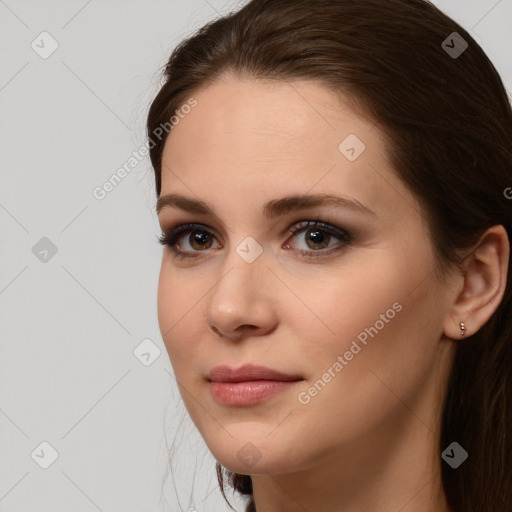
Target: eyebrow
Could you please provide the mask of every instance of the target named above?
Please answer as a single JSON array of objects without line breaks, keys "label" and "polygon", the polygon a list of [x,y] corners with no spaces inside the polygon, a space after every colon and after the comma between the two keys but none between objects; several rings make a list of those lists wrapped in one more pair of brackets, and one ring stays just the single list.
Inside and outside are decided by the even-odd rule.
[{"label": "eyebrow", "polygon": [[[377,216],[375,212],[355,199],[351,199],[327,194],[306,195],[293,195],[269,201],[264,205],[263,212],[264,216],[271,219],[285,215],[294,210],[305,210],[311,208],[323,206],[332,206],[360,212],[366,215]],[[175,207],[193,214],[207,215],[218,218],[211,207],[205,202],[177,194],[169,194],[160,197],[157,202],[156,209],[158,215],[164,208]]]}]

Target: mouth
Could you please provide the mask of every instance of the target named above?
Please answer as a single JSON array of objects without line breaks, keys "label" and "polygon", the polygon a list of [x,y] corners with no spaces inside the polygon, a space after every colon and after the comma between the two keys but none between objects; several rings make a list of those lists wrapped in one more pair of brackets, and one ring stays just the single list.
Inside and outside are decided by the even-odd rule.
[{"label": "mouth", "polygon": [[278,394],[295,386],[304,379],[297,375],[288,374],[266,367],[251,365],[245,365],[237,369],[233,369],[227,366],[219,366],[212,369],[207,376],[210,390],[215,401],[225,406],[245,406],[254,405],[265,401]]}]

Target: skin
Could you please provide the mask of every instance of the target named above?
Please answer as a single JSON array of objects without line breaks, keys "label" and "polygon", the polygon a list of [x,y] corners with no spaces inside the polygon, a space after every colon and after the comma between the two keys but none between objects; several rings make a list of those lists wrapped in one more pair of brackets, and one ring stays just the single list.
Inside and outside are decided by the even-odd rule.
[{"label": "skin", "polygon": [[[394,172],[387,159],[383,136],[374,124],[317,82],[267,82],[225,75],[219,81],[193,94],[199,104],[170,132],[163,152],[162,195],[175,193],[206,202],[218,216],[188,213],[175,207],[163,207],[158,216],[162,231],[184,223],[200,223],[206,236],[199,244],[187,232],[179,238],[180,248],[199,257],[179,260],[168,247],[164,247],[158,292],[158,318],[161,332],[188,412],[215,458],[227,469],[252,476],[257,511],[431,512],[448,511],[440,478],[439,428],[445,388],[460,335],[459,321],[465,321],[467,338],[491,317],[503,296],[509,252],[507,235],[500,225],[490,228],[465,264],[465,274],[452,269],[442,282],[433,270],[433,251],[419,203]],[[223,406],[214,401],[205,377],[210,368],[222,364],[237,367],[249,362],[303,377],[304,381],[260,404],[242,407]],[[262,213],[264,203],[290,194],[333,194],[354,199],[373,210],[374,216],[337,207],[317,207],[268,220]],[[396,302],[402,307],[361,349],[306,405],[298,400],[298,393],[307,391],[348,350],[361,332],[374,325]],[[317,259],[307,259],[298,251],[319,252],[315,226],[291,236],[287,229],[303,220],[321,221],[348,231],[354,238],[348,245],[322,231],[327,248],[342,248]],[[349,161],[337,147],[350,134],[355,134],[367,147],[355,161]],[[235,250],[250,235],[264,251],[253,263],[246,262]],[[258,462],[250,465],[237,454],[249,442]]]}]

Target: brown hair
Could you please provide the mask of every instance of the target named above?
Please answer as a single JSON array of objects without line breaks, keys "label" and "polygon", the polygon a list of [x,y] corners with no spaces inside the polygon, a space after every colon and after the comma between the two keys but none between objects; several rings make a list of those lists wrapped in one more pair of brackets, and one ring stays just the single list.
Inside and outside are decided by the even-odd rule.
[{"label": "brown hair", "polygon": [[[512,203],[504,193],[512,184],[512,109],[501,78],[489,59],[470,34],[427,0],[253,0],[236,12],[211,22],[180,44],[173,52],[164,70],[165,82],[149,109],[147,124],[148,135],[167,122],[188,97],[228,72],[244,77],[283,80],[315,80],[334,91],[351,98],[382,131],[394,170],[422,204],[436,256],[435,269],[442,277],[451,266],[463,263],[462,252],[473,248],[487,228],[502,223],[511,239]],[[451,509],[466,512],[504,512],[512,507],[512,320],[511,273],[509,264],[505,294],[493,316],[478,332],[459,343],[444,406],[439,454],[454,440],[470,454],[467,460],[456,470],[442,463],[443,484]],[[251,476],[231,473],[217,463],[218,478],[223,496],[225,476],[235,490],[251,498],[247,510],[254,510]],[[155,172],[156,194],[160,197],[163,138],[151,148],[150,157]],[[451,35],[456,31],[469,45],[459,56],[448,53],[449,47],[460,46]]]}]

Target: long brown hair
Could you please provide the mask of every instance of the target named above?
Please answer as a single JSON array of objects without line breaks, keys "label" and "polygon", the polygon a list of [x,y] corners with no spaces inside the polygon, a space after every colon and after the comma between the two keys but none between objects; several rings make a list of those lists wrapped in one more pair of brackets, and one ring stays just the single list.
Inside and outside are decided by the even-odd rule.
[{"label": "long brown hair", "polygon": [[[388,155],[397,174],[420,201],[436,255],[435,268],[441,278],[454,265],[462,264],[461,252],[474,246],[488,227],[503,224],[511,240],[512,202],[506,192],[512,185],[512,108],[501,78],[486,54],[468,32],[427,0],[252,0],[238,11],[207,24],[175,49],[163,71],[165,82],[149,109],[147,124],[148,136],[167,122],[192,94],[228,72],[245,77],[284,80],[315,80],[338,93],[353,98],[362,113],[378,126],[386,140]],[[463,512],[503,512],[512,510],[512,322],[511,273],[509,264],[505,295],[492,317],[478,332],[459,343],[444,408],[439,454],[455,440],[469,453],[468,460],[455,470],[442,463],[442,481],[451,509]],[[225,481],[250,499],[247,510],[254,510],[251,476],[231,473],[217,463],[217,473],[223,496]],[[157,198],[161,191],[163,137],[151,147],[150,156],[155,174]]]}]

